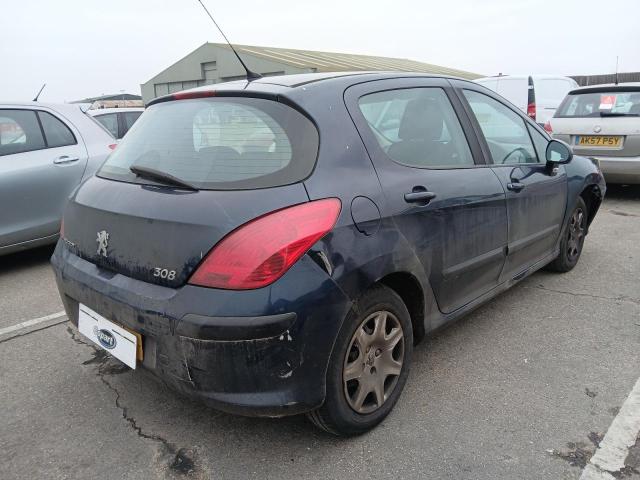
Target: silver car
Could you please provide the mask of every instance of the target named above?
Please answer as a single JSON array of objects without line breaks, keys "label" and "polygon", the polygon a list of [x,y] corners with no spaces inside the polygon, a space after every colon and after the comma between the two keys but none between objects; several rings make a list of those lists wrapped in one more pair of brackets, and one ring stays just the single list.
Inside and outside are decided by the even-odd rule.
[{"label": "silver car", "polygon": [[98,121],[117,139],[121,139],[129,130],[144,111],[143,107],[124,107],[120,108],[108,108],[89,110],[86,112]]},{"label": "silver car", "polygon": [[54,105],[37,102],[20,103],[0,103],[0,255],[55,242],[59,234],[62,212],[70,194],[84,179],[92,175],[115,146],[116,141],[104,128],[83,111],[83,107],[75,104]]},{"label": "silver car", "polygon": [[572,146],[576,154],[597,159],[608,183],[640,184],[640,83],[626,83],[615,85],[600,85],[580,88],[570,91],[557,110],[553,118],[545,125],[545,129],[555,138],[565,141]]}]

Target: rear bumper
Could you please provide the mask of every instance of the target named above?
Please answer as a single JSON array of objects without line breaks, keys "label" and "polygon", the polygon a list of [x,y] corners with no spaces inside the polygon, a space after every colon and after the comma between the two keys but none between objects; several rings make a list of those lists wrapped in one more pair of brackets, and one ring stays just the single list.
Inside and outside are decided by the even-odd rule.
[{"label": "rear bumper", "polygon": [[618,157],[596,156],[590,156],[599,162],[600,168],[607,182],[611,183],[640,184],[640,157]]},{"label": "rear bumper", "polygon": [[142,334],[144,357],[141,365],[181,393],[200,399],[215,408],[233,413],[261,416],[279,416],[297,414],[311,410],[321,405],[325,396],[325,379],[328,360],[341,324],[352,303],[321,268],[306,256],[272,286],[263,289],[238,292],[204,288],[187,285],[176,290],[143,282],[99,268],[75,255],[59,242],[52,258],[57,283],[70,321],[78,326],[78,303],[82,303],[111,320]]}]

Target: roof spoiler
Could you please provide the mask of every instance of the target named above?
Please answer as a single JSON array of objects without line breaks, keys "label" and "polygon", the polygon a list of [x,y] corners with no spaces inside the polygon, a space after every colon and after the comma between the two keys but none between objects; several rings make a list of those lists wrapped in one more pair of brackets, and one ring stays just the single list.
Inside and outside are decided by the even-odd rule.
[{"label": "roof spoiler", "polygon": [[91,109],[92,105],[92,103],[81,103],[77,105],[83,113],[87,113],[87,111]]}]

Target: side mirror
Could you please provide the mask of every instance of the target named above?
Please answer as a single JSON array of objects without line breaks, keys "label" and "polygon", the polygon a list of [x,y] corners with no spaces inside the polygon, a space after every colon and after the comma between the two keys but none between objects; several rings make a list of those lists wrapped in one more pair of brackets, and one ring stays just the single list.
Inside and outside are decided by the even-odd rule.
[{"label": "side mirror", "polygon": [[552,139],[548,144],[546,151],[546,159],[547,163],[558,164],[566,164],[570,162],[573,158],[573,154],[572,150],[570,146],[564,142],[554,139]]}]

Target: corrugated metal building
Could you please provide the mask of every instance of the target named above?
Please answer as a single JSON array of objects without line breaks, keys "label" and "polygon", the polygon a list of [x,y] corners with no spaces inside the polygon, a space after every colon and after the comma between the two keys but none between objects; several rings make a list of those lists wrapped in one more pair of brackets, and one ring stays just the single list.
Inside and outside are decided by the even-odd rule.
[{"label": "corrugated metal building", "polygon": [[[594,75],[572,76],[573,79],[581,86],[586,86],[604,84],[611,84],[616,82],[616,74],[604,74],[600,75]],[[618,73],[617,78],[619,83],[640,82],[640,72],[627,72],[623,73]]]},{"label": "corrugated metal building", "polygon": [[[234,46],[250,69],[265,76],[302,73],[340,71],[408,71],[450,75],[470,79],[478,78],[482,75],[460,70],[404,59],[351,54],[240,45]],[[205,43],[191,53],[141,85],[142,97],[145,103],[158,96],[199,86],[244,78],[244,71],[227,44]]]}]

